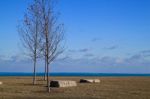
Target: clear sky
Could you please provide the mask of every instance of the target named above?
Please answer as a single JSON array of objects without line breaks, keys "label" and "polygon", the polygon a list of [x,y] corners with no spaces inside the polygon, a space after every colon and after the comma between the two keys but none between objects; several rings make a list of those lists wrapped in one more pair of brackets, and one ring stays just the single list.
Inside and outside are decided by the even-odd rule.
[{"label": "clear sky", "polygon": [[[60,22],[63,22],[65,24],[66,38],[66,49],[64,53],[51,65],[51,72],[79,72],[118,73],[150,73],[150,10],[150,0],[59,0],[57,8],[61,13],[60,18]],[[0,72],[32,72],[32,63],[26,58],[24,58],[17,30],[17,26],[23,18],[25,12],[27,7],[31,0],[1,0],[0,3],[0,58]],[[38,62],[38,71],[41,72],[44,70],[42,62]]]}]

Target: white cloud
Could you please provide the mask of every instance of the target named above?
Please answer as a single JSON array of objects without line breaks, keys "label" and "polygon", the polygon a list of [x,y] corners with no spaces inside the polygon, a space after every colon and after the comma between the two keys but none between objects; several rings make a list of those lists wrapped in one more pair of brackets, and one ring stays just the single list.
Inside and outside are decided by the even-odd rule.
[{"label": "white cloud", "polygon": [[[128,74],[129,70],[131,72],[148,72],[150,73],[147,68],[150,68],[150,59],[146,58],[149,57],[149,52],[144,52],[142,51],[134,55],[126,57],[127,58],[119,57],[106,56],[102,57],[97,57],[92,54],[90,55],[89,53],[90,58],[86,56],[73,58],[73,57],[65,55],[60,57],[56,60],[50,65],[51,71],[56,72],[127,72]],[[0,66],[0,71],[5,71],[9,70],[16,71],[28,71],[28,70],[32,71],[32,61],[26,57],[19,55],[15,55],[8,58],[3,57],[5,56],[0,56],[0,62],[1,68]],[[44,62],[42,61],[41,60],[38,64],[38,71],[42,72],[44,68]],[[144,71],[139,71],[142,70]]]}]

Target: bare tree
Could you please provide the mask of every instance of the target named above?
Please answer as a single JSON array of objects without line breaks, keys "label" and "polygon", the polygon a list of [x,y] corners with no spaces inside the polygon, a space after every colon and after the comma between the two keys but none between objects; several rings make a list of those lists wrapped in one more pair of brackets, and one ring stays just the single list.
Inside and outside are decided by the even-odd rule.
[{"label": "bare tree", "polygon": [[45,59],[45,67],[46,73],[48,92],[50,92],[50,88],[49,75],[49,66],[59,54],[60,55],[63,51],[62,43],[64,36],[63,24],[59,24],[58,21],[58,16],[55,12],[54,8],[55,4],[55,1],[53,0],[41,0],[41,15],[43,34],[42,33],[43,40],[42,38],[43,42],[43,46],[44,50],[43,51]]},{"label": "bare tree", "polygon": [[[46,81],[48,79],[46,78],[47,77],[47,63],[46,62],[47,60],[46,60],[46,50],[44,49],[44,52],[45,52],[44,54],[44,61],[45,61],[45,73],[44,73],[44,80]],[[44,44],[45,45],[45,44]],[[45,47],[44,48],[45,48]]]},{"label": "bare tree", "polygon": [[34,66],[33,73],[34,74],[33,77],[33,84],[36,84],[36,70],[37,58],[41,57],[40,56],[41,51],[42,49],[40,47],[41,39],[41,35],[40,35],[42,31],[40,17],[41,17],[40,14],[39,4],[38,0],[34,0],[34,3],[28,7],[27,12],[24,17],[24,19],[21,25],[19,25],[18,30],[18,31],[20,35],[23,46],[25,47],[27,51],[29,56],[32,58]]}]

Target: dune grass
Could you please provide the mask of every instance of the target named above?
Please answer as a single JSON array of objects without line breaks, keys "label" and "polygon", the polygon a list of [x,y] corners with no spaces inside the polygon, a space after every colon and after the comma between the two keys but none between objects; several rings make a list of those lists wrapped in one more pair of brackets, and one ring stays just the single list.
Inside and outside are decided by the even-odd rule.
[{"label": "dune grass", "polygon": [[[0,99],[100,99],[98,98],[103,99],[150,99],[150,78],[148,77],[94,77],[101,80],[101,83],[96,83],[92,84],[88,83],[86,84],[80,83],[79,82],[77,87],[63,88],[52,88],[51,94],[46,92],[46,86],[45,88],[46,83],[47,82],[43,81],[41,77],[38,77],[37,85],[33,86],[32,83],[32,78],[30,77],[0,77],[0,81],[1,81],[5,84],[1,85],[0,86]],[[78,82],[82,78],[86,78],[86,77],[51,77],[51,79],[57,80],[74,80]],[[87,78],[91,78],[92,77],[88,77]]]}]

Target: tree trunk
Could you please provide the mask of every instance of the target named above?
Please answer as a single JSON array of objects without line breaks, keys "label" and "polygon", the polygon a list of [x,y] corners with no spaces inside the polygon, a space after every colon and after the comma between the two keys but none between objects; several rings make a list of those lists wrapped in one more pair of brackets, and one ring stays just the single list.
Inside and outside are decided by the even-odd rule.
[{"label": "tree trunk", "polygon": [[33,73],[34,71],[33,78],[33,85],[37,84],[36,83],[36,60],[34,60],[34,68]]},{"label": "tree trunk", "polygon": [[46,76],[47,78],[47,65],[46,64],[47,64],[46,60],[47,62],[46,57],[45,55],[45,68],[44,78],[45,82],[47,80]]},{"label": "tree trunk", "polygon": [[49,74],[49,64],[47,62],[47,89],[50,94],[50,87]]}]

